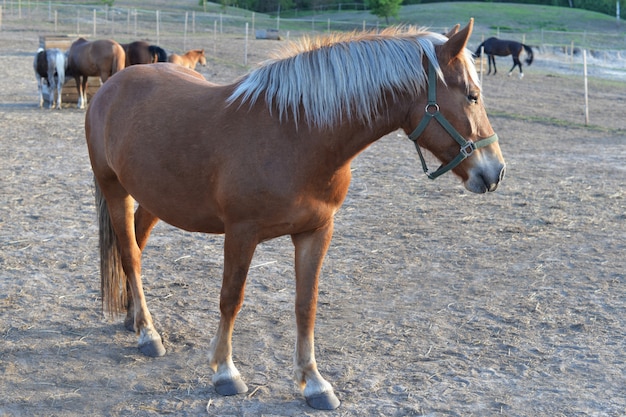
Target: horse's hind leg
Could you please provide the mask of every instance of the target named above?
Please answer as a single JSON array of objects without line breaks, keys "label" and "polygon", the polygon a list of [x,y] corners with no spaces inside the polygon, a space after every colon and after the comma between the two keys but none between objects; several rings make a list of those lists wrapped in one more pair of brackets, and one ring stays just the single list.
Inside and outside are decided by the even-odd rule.
[{"label": "horse's hind leg", "polygon": [[224,248],[224,264],[223,279],[220,297],[220,320],[216,336],[212,339],[209,350],[209,364],[215,372],[212,378],[217,393],[221,395],[233,395],[246,392],[248,388],[242,380],[240,374],[234,365],[232,358],[232,336],[235,319],[243,303],[245,283],[249,267],[258,241],[255,236],[251,235],[248,228],[244,226],[238,227],[227,227],[225,235]]},{"label": "horse's hind leg", "polygon": [[78,103],[77,107],[80,109],[85,109],[87,102],[88,76],[83,76],[82,79],[82,83],[79,76],[76,82],[79,95]]},{"label": "horse's hind leg", "polygon": [[81,76],[79,75],[74,77],[75,82],[78,96],[77,107],[79,109],[84,109],[83,96],[83,92],[81,80]]},{"label": "horse's hind leg", "polygon": [[61,78],[57,76],[56,83],[55,82],[56,88],[57,97],[56,104],[56,108],[60,110],[62,107],[62,94],[63,82]]},{"label": "horse's hind leg", "polygon": [[509,77],[513,71],[516,67],[519,67],[520,75],[519,77],[522,78],[523,76],[522,65],[520,59],[519,61],[519,56],[513,56],[513,65],[508,73]]},{"label": "horse's hind leg", "polygon": [[[147,306],[141,282],[141,249],[135,234],[134,213],[134,201],[117,180],[111,180],[102,185],[102,192],[105,196],[111,223],[114,229],[121,260],[122,267],[126,276],[128,286],[131,291],[134,327],[139,336],[138,348],[144,355],[153,357],[162,356],[165,352],[160,336],[154,328],[152,318]],[[147,215],[145,223],[150,224],[156,220]],[[141,236],[144,246],[149,230]],[[116,296],[109,292],[108,298]]]},{"label": "horse's hind leg", "polygon": [[[135,231],[135,235],[138,246],[142,254],[151,232],[158,221],[158,218],[146,210],[142,206],[138,206],[134,216]],[[124,321],[125,327],[130,331],[135,331],[135,326],[134,307],[132,294],[132,290],[130,287],[130,281],[127,281],[128,296],[127,309],[127,315]]]},{"label": "horse's hind leg", "polygon": [[341,404],[335,395],[332,386],[319,374],[314,353],[314,331],[318,290],[318,283],[321,266],[332,237],[333,225],[331,221],[325,228],[314,231],[291,236],[295,247],[297,340],[294,360],[296,381],[301,387],[307,402],[313,408],[325,410],[331,410],[336,408]]},{"label": "horse's hind leg", "polygon": [[43,106],[44,101],[43,96],[43,79],[41,76],[37,75],[38,85],[39,103],[39,107],[42,108]]}]

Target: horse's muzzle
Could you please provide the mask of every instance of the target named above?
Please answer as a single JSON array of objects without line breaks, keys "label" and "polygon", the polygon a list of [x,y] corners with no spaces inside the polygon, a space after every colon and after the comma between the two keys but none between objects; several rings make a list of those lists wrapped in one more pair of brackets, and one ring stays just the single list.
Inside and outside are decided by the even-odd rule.
[{"label": "horse's muzzle", "polygon": [[464,183],[466,189],[475,193],[481,193],[492,192],[496,190],[499,184],[505,178],[506,167],[504,163],[498,163],[496,166],[487,168],[473,170],[468,178]]}]

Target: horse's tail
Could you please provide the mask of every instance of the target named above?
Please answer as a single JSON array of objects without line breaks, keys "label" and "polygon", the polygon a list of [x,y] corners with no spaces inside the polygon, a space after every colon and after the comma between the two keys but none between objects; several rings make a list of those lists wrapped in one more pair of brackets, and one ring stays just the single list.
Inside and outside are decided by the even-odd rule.
[{"label": "horse's tail", "polygon": [[60,88],[64,85],[66,77],[66,72],[67,64],[66,55],[63,53],[59,51],[56,55],[56,68],[58,76],[59,86]]},{"label": "horse's tail", "polygon": [[534,57],[533,52],[531,47],[524,44],[522,44],[528,56],[527,57],[525,61],[526,61],[527,65],[531,65],[533,61]]},{"label": "horse's tail", "polygon": [[124,69],[126,65],[126,53],[121,45],[116,45],[115,48],[117,48],[118,52],[113,54],[113,58],[111,74],[112,75]]},{"label": "horse's tail", "polygon": [[166,51],[162,48],[158,46],[154,45],[150,45],[149,48],[150,55],[153,57],[157,57],[155,62],[167,62],[167,55]]},{"label": "horse's tail", "polygon": [[95,190],[96,208],[98,213],[101,285],[102,308],[111,315],[115,315],[126,311],[128,299],[127,296],[127,278],[122,266],[120,251],[118,245],[116,236],[112,224],[107,203],[97,182],[95,181]]},{"label": "horse's tail", "polygon": [[481,51],[485,43],[486,42],[482,42],[478,47],[475,53],[474,52],[474,57],[480,57],[481,55]]}]

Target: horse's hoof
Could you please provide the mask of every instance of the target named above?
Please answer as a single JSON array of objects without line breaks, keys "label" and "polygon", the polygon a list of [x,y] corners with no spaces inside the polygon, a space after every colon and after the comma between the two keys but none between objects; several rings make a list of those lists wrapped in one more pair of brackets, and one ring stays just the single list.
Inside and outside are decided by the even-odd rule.
[{"label": "horse's hoof", "polygon": [[166,351],[161,341],[159,340],[153,340],[138,346],[140,352],[144,355],[150,357],[159,357],[165,355]]},{"label": "horse's hoof", "polygon": [[307,397],[306,398],[307,404],[311,407],[315,409],[322,410],[334,410],[340,406],[340,402],[333,392],[332,391],[328,392],[324,392]]},{"label": "horse's hoof", "polygon": [[162,343],[162,340],[159,334],[152,328],[142,328],[139,334],[139,340],[138,347],[141,353],[147,356],[152,357],[159,357],[164,355],[166,351]]},{"label": "horse's hoof", "polygon": [[236,379],[221,380],[214,383],[215,389],[217,393],[223,396],[230,396],[244,393],[248,391],[248,388],[241,378],[234,378]]},{"label": "horse's hoof", "polygon": [[134,323],[134,318],[131,314],[130,316],[127,316],[124,321],[124,326],[127,330],[131,332],[135,332]]}]

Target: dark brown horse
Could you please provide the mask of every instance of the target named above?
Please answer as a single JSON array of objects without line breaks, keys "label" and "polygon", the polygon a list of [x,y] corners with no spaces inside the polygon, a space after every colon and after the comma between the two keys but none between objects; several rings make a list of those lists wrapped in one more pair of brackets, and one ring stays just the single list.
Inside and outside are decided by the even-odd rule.
[{"label": "dark brown horse", "polygon": [[78,95],[78,108],[84,109],[87,103],[87,85],[89,76],[99,76],[103,84],[108,78],[125,67],[125,54],[124,50],[120,44],[113,40],[104,40],[88,41],[84,38],[80,38],[71,44],[71,46],[67,53],[68,61],[68,72],[75,78]]},{"label": "dark brown horse", "polygon": [[121,72],[100,88],[87,111],[85,125],[87,145],[95,178],[100,223],[101,285],[104,307],[114,314],[128,309],[126,324],[139,334],[139,350],[147,356],[163,356],[165,349],[151,317],[141,283],[141,256],[151,231],[159,219],[188,231],[225,234],[223,279],[220,297],[220,323],[208,351],[216,391],[225,396],[248,390],[232,360],[232,335],[236,316],[242,305],[247,274],[257,244],[282,235],[290,235],[295,248],[295,304],[297,331],[294,373],[307,401],[313,408],[332,409],[340,405],[331,385],[318,372],[314,351],[314,331],[320,270],[333,233],[334,216],[344,201],[351,179],[351,162],[359,153],[381,137],[401,127],[418,146],[428,149],[461,179],[468,190],[479,194],[496,189],[504,174],[504,160],[483,105],[478,78],[470,52],[465,49],[474,24],[472,20],[466,28],[448,37],[411,28],[390,28],[381,33],[351,34],[304,40],[231,85],[220,86],[204,81],[197,73],[179,66],[159,64],[133,66]]},{"label": "dark brown horse", "polygon": [[513,65],[508,74],[509,76],[517,65],[520,73],[519,78],[523,77],[522,65],[520,59],[520,55],[522,51],[526,51],[527,55],[526,61],[527,65],[531,65],[533,61],[533,53],[532,48],[522,43],[510,40],[502,40],[495,37],[491,37],[480,44],[475,53],[475,57],[480,57],[482,49],[488,58],[488,76],[491,72],[491,66],[493,62],[494,76],[497,72],[495,60],[495,56],[506,56],[511,55],[513,60]]},{"label": "dark brown horse", "polygon": [[168,58],[168,62],[180,65],[190,69],[194,70],[198,62],[203,66],[206,66],[206,58],[204,49],[196,49],[187,51],[184,55],[180,55],[173,53]]},{"label": "dark brown horse", "polygon": [[147,64],[159,62],[167,62],[167,54],[163,49],[155,45],[151,45],[147,42],[143,41],[135,41],[130,43],[122,44],[120,45],[124,48],[126,55],[126,59],[125,63],[126,67],[139,64]]}]

